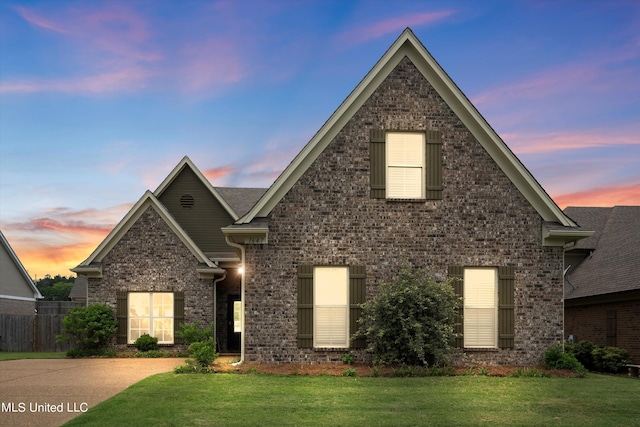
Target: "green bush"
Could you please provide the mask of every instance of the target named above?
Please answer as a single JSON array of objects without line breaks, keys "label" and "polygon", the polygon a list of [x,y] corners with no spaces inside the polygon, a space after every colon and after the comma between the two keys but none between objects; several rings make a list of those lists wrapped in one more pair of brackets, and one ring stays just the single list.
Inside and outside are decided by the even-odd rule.
[{"label": "green bush", "polygon": [[420,366],[439,365],[447,362],[452,351],[455,334],[454,330],[458,301],[450,282],[437,282],[422,269],[414,272],[405,266],[397,279],[390,283],[384,283],[380,285],[378,296],[373,300],[362,305],[363,310],[358,336],[365,337],[368,344],[367,351],[372,352],[374,364]]},{"label": "green bush", "polygon": [[573,355],[586,369],[590,370],[594,370],[593,356],[592,352],[596,346],[592,342],[584,340],[582,340],[576,343],[565,342],[565,351],[568,353]]},{"label": "green bush", "polygon": [[597,347],[593,349],[593,361],[595,369],[601,371],[615,373],[619,372],[624,369],[626,364],[630,363],[628,353],[626,350],[615,347],[606,346],[604,347]]},{"label": "green bush", "polygon": [[210,366],[213,361],[218,357],[218,353],[216,351],[215,341],[211,338],[209,339],[192,343],[189,347],[190,355],[195,361],[199,365],[202,367],[206,367]]},{"label": "green bush", "polygon": [[158,350],[158,338],[150,336],[150,335],[145,333],[135,340],[134,345],[139,351],[146,352],[152,350]]},{"label": "green bush", "polygon": [[186,324],[181,324],[178,331],[176,333],[185,343],[189,345],[196,342],[201,342],[205,341],[210,338],[213,339],[215,330],[213,321],[208,327],[201,327],[198,321]]},{"label": "green bush", "polygon": [[561,344],[557,344],[549,348],[544,355],[544,364],[549,369],[568,369],[578,373],[586,373],[586,370],[582,364],[571,354],[564,352]]},{"label": "green bush", "polygon": [[208,366],[203,366],[198,363],[192,359],[187,359],[184,364],[178,366],[174,368],[174,373],[178,374],[189,373],[196,373],[200,374],[205,373],[211,373],[212,371],[211,367],[207,365]]},{"label": "green bush", "polygon": [[115,350],[111,349],[97,348],[99,349],[71,349],[67,351],[66,356],[69,358],[76,358],[99,357],[108,358],[113,357],[117,357],[117,353]]},{"label": "green bush", "polygon": [[62,319],[63,326],[61,334],[57,336],[57,342],[73,342],[81,350],[93,350],[105,346],[109,340],[117,331],[117,324],[111,307],[101,304],[90,304],[92,305],[81,307],[76,307],[70,310],[68,314]]}]

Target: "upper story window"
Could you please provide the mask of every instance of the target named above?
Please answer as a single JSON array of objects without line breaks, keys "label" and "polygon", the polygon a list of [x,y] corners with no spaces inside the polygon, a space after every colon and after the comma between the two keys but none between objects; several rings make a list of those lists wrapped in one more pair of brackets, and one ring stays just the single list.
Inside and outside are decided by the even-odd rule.
[{"label": "upper story window", "polygon": [[425,199],[425,133],[393,132],[386,133],[386,198],[391,199]]},{"label": "upper story window", "polygon": [[419,200],[438,200],[442,199],[443,186],[442,181],[442,145],[440,131],[387,131],[383,129],[372,129],[370,136],[370,197],[375,199],[404,200],[408,199]]}]

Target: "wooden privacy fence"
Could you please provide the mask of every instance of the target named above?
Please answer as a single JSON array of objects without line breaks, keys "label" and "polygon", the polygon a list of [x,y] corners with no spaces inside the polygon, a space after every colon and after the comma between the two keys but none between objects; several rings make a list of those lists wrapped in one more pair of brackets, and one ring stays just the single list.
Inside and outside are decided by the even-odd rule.
[{"label": "wooden privacy fence", "polygon": [[85,305],[85,302],[69,301],[36,301],[37,315],[14,315],[0,314],[0,351],[25,352],[66,351],[71,348],[70,343],[57,343],[56,338],[62,330],[62,320],[72,308]]}]

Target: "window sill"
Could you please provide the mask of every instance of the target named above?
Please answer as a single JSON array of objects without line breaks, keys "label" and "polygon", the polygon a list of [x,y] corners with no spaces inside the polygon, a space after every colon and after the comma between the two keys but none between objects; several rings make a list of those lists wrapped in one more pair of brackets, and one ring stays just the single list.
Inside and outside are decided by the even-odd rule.
[{"label": "window sill", "polygon": [[464,347],[463,350],[465,352],[498,352],[500,349],[496,347],[484,347],[480,348],[472,347],[474,348]]},{"label": "window sill", "polygon": [[393,203],[397,202],[404,203],[423,203],[427,202],[428,199],[425,198],[421,199],[412,199],[392,198],[387,198],[385,199],[387,202],[391,202]]}]

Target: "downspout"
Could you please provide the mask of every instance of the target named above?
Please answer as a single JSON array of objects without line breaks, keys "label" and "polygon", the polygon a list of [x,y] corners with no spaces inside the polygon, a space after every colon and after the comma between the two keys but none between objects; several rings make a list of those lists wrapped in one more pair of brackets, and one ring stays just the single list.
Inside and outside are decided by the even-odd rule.
[{"label": "downspout", "polygon": [[214,320],[214,334],[213,338],[215,343],[216,343],[216,347],[218,345],[217,336],[217,283],[226,279],[227,275],[227,271],[225,269],[223,275],[219,278],[218,279],[214,279],[213,284],[213,298]]},{"label": "downspout", "polygon": [[234,365],[238,365],[243,363],[245,358],[245,270],[245,247],[242,245],[234,242],[230,239],[228,235],[225,235],[225,239],[228,245],[235,248],[239,248],[241,255],[241,266],[242,270],[241,277],[241,357],[239,362],[232,364]]}]

